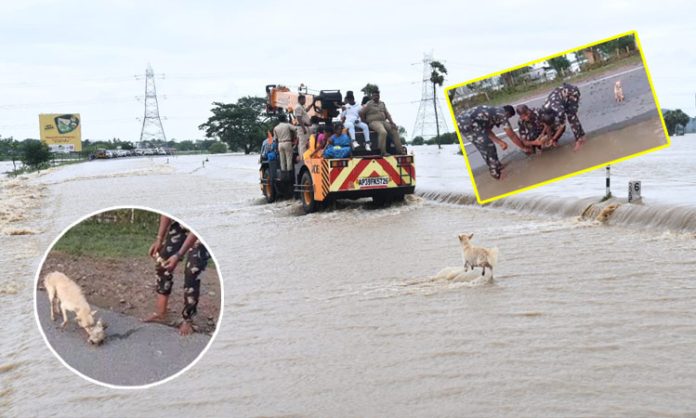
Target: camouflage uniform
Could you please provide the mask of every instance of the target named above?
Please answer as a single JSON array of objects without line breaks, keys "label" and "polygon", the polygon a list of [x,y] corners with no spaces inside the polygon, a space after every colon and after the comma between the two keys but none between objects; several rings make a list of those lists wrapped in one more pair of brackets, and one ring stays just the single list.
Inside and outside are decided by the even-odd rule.
[{"label": "camouflage uniform", "polygon": [[530,111],[529,117],[525,122],[521,119],[518,120],[518,131],[519,135],[523,140],[530,141],[536,140],[541,134],[544,128],[540,118],[539,109],[531,108]]},{"label": "camouflage uniform", "polygon": [[482,105],[468,110],[460,114],[456,117],[460,132],[465,137],[477,148],[489,168],[490,175],[498,180],[500,178],[502,166],[498,158],[496,146],[488,136],[488,132],[501,125],[505,125],[510,126],[507,115],[502,107],[493,107]]},{"label": "camouflage uniform", "polygon": [[548,96],[543,106],[544,109],[550,109],[554,111],[556,117],[554,123],[555,127],[564,126],[567,118],[575,137],[576,141],[585,135],[585,133],[578,118],[577,113],[579,108],[580,92],[576,86],[565,83],[563,85],[552,90]]},{"label": "camouflage uniform", "polygon": [[[200,290],[200,274],[205,270],[210,256],[207,250],[203,244],[198,241],[187,251],[187,258],[185,266],[184,279],[184,308],[181,314],[185,320],[190,320],[196,314]],[[159,252],[159,256],[165,260],[177,253],[182,246],[188,235],[189,231],[181,226],[178,222],[172,222],[166,235],[166,240]],[[156,265],[157,281],[157,294],[167,295],[171,294],[173,282],[173,275],[159,263]]]}]

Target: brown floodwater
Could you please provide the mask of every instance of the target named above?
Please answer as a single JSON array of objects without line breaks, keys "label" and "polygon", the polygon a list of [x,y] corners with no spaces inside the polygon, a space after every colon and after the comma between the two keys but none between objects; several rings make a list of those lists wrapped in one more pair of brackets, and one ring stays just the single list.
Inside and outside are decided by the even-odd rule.
[{"label": "brown floodwater", "polygon": [[503,161],[506,165],[502,180],[496,180],[489,175],[487,170],[479,171],[474,176],[481,201],[556,178],[656,147],[666,144],[666,139],[659,117],[629,125],[618,130],[611,131],[595,135],[589,134],[586,142],[578,152],[573,151],[574,142],[562,145],[557,148],[552,148],[531,156]]},{"label": "brown floodwater", "polygon": [[[222,416],[533,416],[680,415],[696,411],[696,361],[693,354],[696,343],[696,267],[693,213],[684,208],[682,226],[667,223],[638,228],[640,215],[648,226],[648,209],[621,206],[603,223],[595,219],[602,211],[581,200],[510,200],[488,207],[472,206],[470,197],[433,193],[381,210],[365,202],[340,202],[336,210],[302,217],[297,202],[262,203],[257,183],[236,180],[248,169],[230,167],[217,176],[162,169],[155,165],[127,175],[73,177],[62,171],[18,183],[24,197],[41,189],[41,206],[27,210],[28,219],[16,225],[36,230],[35,235],[3,236],[2,268],[6,275],[0,290],[3,309],[0,408],[6,416],[70,415],[75,416]],[[110,390],[84,381],[60,365],[46,347],[36,327],[32,305],[34,272],[44,251],[61,230],[90,211],[114,205],[146,205],[184,219],[205,238],[218,260],[225,288],[225,307],[219,333],[201,362],[174,381],[143,391]],[[462,264],[457,233],[474,233],[474,244],[500,248],[500,257],[493,279],[472,274],[455,274]],[[592,140],[582,152],[593,151]]]}]

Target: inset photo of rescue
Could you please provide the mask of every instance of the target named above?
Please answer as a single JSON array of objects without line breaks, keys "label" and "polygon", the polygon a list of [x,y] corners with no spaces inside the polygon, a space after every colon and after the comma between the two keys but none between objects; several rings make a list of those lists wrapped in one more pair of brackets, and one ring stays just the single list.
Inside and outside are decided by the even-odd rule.
[{"label": "inset photo of rescue", "polygon": [[184,223],[167,215],[143,208],[116,208],[95,213],[70,226],[55,240],[47,252],[36,276],[35,311],[38,326],[47,344],[65,366],[90,381],[111,387],[128,388],[148,387],[175,377],[193,365],[206,351],[217,332],[222,314],[223,288],[220,274],[211,252],[200,236]]},{"label": "inset photo of rescue", "polygon": [[478,202],[482,204],[544,184],[669,146],[669,139],[636,32],[628,32],[605,40],[570,50],[507,70],[448,87],[446,94]]}]

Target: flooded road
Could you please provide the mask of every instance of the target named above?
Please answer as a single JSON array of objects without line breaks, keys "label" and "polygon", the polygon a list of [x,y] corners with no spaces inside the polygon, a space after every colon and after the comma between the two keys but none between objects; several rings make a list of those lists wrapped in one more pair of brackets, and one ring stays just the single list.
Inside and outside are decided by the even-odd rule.
[{"label": "flooded road", "polygon": [[[695,412],[696,362],[692,353],[696,340],[695,232],[618,226],[578,218],[584,205],[569,197],[568,211],[547,211],[540,205],[532,214],[509,206],[489,207],[443,203],[444,192],[432,192],[429,200],[418,196],[387,209],[374,209],[365,202],[341,202],[338,210],[302,216],[296,201],[262,205],[252,157],[213,157],[204,169],[197,157],[123,162],[58,170],[22,184],[26,188],[44,188],[41,207],[29,213],[35,220],[20,225],[35,229],[36,235],[2,236],[11,256],[0,263],[12,275],[0,297],[6,307],[3,315],[0,407],[11,416],[63,414],[80,416],[169,415],[431,416],[435,411],[441,416],[675,415]],[[225,310],[217,337],[200,363],[173,381],[144,391],[114,391],[85,382],[60,365],[47,349],[36,327],[32,306],[33,273],[44,250],[63,228],[91,211],[114,205],[147,205],[183,219],[202,236],[216,255],[225,287]],[[501,249],[494,280],[452,281],[434,276],[444,268],[462,266],[457,233],[474,233],[474,244]],[[421,172],[434,172],[423,156]],[[461,163],[461,155],[444,157]]]},{"label": "flooded road", "polygon": [[[480,171],[474,175],[481,200],[485,200],[512,191],[535,185],[540,183],[621,158],[665,144],[662,125],[659,118],[656,114],[655,117],[648,120],[627,126],[620,130],[607,132],[596,135],[588,135],[588,142],[580,151],[574,152],[572,146],[562,146],[528,157],[505,161],[506,167],[501,180],[497,180],[491,177],[487,171]],[[662,138],[662,142],[658,142],[655,138]]]}]

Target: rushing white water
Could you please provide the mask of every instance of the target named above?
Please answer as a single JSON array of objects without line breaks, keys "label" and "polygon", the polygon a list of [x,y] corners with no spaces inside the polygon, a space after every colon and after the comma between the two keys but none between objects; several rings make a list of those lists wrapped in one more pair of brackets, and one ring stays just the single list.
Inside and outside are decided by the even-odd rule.
[{"label": "rushing white water", "polygon": [[[255,157],[235,155],[200,157],[185,157],[95,162],[66,167],[20,181],[21,196],[40,189],[42,205],[9,226],[35,230],[35,235],[3,236],[2,267],[8,278],[0,288],[5,325],[0,330],[0,411],[9,416],[73,415],[78,416],[170,415],[227,416],[315,415],[324,416],[538,416],[675,415],[696,413],[696,365],[695,244],[691,220],[683,228],[673,222],[676,213],[645,229],[637,220],[621,220],[640,211],[689,210],[696,194],[689,156],[696,154],[696,137],[675,138],[673,148],[614,166],[615,184],[636,176],[644,182],[645,206],[620,205],[606,220],[598,220],[603,206],[590,207],[604,192],[603,173],[592,173],[535,190],[488,207],[475,206],[463,160],[455,148],[415,147],[419,195],[386,209],[375,209],[365,202],[340,202],[336,210],[303,216],[296,202],[261,203]],[[47,349],[36,328],[32,305],[33,272],[50,241],[66,226],[91,211],[114,205],[145,205],[179,216],[199,232],[216,254],[225,286],[225,311],[219,334],[204,358],[196,366],[172,382],[144,391],[116,391],[89,384],[62,367]],[[474,233],[473,244],[501,249],[493,278],[450,274],[462,265],[457,233]],[[619,204],[626,194],[615,188]]]}]

